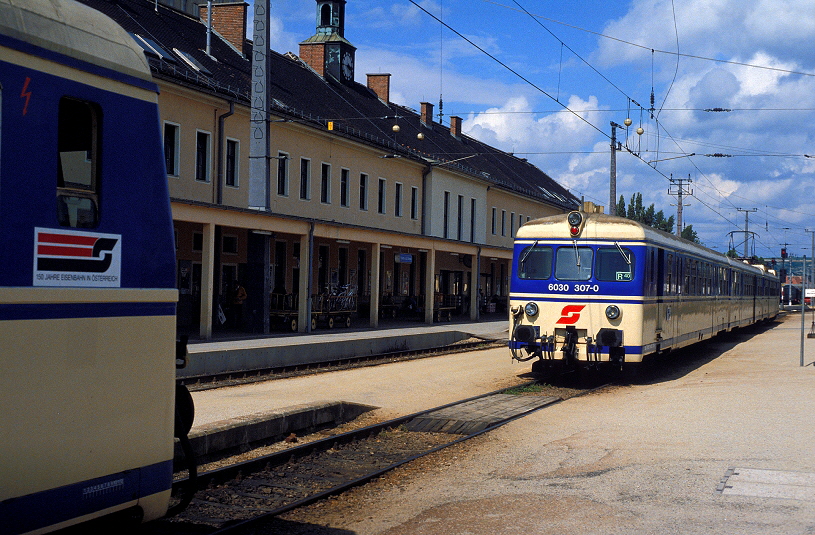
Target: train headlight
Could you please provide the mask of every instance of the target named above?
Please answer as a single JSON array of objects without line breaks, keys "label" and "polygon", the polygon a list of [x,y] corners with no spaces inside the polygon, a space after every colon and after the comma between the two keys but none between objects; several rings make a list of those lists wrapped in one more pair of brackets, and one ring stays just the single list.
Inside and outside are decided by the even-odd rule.
[{"label": "train headlight", "polygon": [[524,309],[525,313],[529,316],[535,316],[537,315],[539,311],[538,306],[535,302],[530,302],[525,305]]},{"label": "train headlight", "polygon": [[567,217],[567,221],[570,226],[570,235],[575,238],[580,232],[583,221],[582,213],[575,211],[569,213]]},{"label": "train headlight", "polygon": [[615,320],[619,318],[621,314],[620,308],[616,305],[608,305],[605,311],[606,317],[610,320]]}]

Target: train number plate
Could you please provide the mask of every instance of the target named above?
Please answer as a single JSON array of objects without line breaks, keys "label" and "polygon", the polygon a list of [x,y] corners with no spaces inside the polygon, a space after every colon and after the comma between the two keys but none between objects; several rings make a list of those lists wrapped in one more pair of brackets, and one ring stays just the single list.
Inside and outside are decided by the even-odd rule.
[{"label": "train number plate", "polygon": [[573,285],[566,283],[552,283],[548,285],[548,290],[551,292],[567,293],[571,292],[582,293],[598,293],[600,289],[599,284],[573,284]]}]

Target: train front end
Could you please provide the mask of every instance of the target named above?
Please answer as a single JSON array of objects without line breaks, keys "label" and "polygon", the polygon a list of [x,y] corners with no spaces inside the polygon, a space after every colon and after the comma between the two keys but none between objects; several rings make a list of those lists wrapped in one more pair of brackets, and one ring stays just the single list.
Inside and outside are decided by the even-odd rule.
[{"label": "train front end", "polygon": [[576,212],[542,218],[526,224],[518,230],[513,258],[509,313],[510,327],[509,347],[513,358],[520,361],[533,361],[532,372],[543,374],[590,370],[606,371],[617,370],[642,360],[642,328],[644,319],[643,276],[646,270],[646,250],[643,231],[639,225],[628,220],[608,215]]}]

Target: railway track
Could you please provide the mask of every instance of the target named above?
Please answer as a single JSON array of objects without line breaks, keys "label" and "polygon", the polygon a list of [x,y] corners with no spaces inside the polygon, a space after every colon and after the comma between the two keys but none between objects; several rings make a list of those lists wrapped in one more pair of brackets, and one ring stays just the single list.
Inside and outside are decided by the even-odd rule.
[{"label": "railway track", "polygon": [[[602,387],[575,386],[560,396],[549,396],[545,388],[531,395],[516,387],[516,393],[508,393],[506,389],[457,402],[288,449],[284,451],[199,474],[194,484],[195,494],[187,509],[175,517],[161,520],[139,527],[138,535],[201,535],[242,533],[283,513],[341,493],[355,486],[363,484],[417,458],[480,435],[541,408]],[[191,480],[178,480],[174,486],[174,493],[182,493],[192,485]]]}]

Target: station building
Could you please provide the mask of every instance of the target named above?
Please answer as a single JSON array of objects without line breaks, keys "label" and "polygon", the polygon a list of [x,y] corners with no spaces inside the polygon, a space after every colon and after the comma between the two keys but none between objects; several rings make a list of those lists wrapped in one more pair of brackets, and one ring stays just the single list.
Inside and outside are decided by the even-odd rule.
[{"label": "station building", "polygon": [[[213,2],[211,25],[206,2],[192,15],[195,5],[171,0],[79,0],[118,21],[142,48],[158,86],[166,163],[176,237],[179,328],[206,339],[223,329],[264,333],[276,328],[306,332],[341,321],[377,326],[399,315],[429,322],[453,316],[476,319],[487,313],[505,313],[513,240],[516,229],[528,220],[579,208],[579,200],[530,162],[463,134],[461,117],[451,116],[447,126],[434,120],[434,105],[423,101],[416,110],[390,102],[391,73],[366,74],[366,85],[356,82],[354,46],[345,37],[345,0],[317,0],[316,34],[304,39],[297,54],[269,52],[269,178],[250,176],[252,43],[246,40],[248,5],[244,2]],[[250,207],[250,182],[267,180],[266,207]],[[233,304],[235,282],[245,288],[247,296],[241,307]],[[343,293],[331,303],[324,295]],[[331,308],[343,313],[322,314]]]}]

